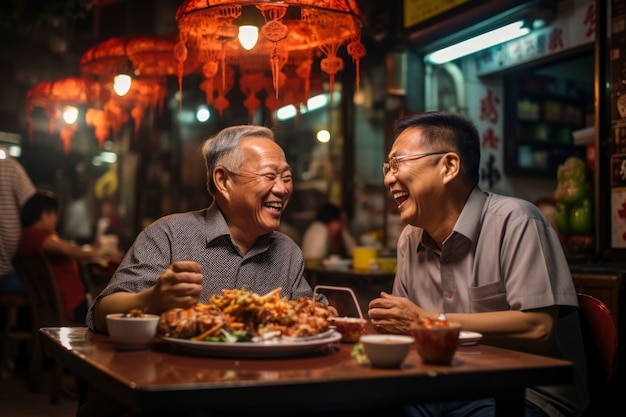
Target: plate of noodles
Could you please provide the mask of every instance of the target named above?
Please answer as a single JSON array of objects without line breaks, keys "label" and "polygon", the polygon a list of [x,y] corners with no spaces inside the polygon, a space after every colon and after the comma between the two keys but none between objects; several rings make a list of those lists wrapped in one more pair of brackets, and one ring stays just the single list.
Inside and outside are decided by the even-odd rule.
[{"label": "plate of noodles", "polygon": [[340,340],[342,335],[328,322],[331,313],[327,305],[308,297],[301,297],[292,301],[280,296],[280,287],[262,296],[243,289],[222,289],[223,295],[213,295],[206,304],[198,304],[191,308],[175,308],[162,313],[159,323],[158,335],[176,350],[196,354],[227,357],[280,357],[301,355],[320,350]]}]

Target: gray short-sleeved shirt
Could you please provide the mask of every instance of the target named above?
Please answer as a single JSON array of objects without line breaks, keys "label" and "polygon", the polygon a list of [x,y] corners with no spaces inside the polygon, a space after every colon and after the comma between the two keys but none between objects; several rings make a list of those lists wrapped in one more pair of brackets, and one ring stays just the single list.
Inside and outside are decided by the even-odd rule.
[{"label": "gray short-sleeved shirt", "polygon": [[86,324],[94,330],[94,306],[105,296],[119,291],[132,292],[140,292],[154,285],[163,271],[174,261],[185,260],[198,261],[202,266],[203,288],[199,302],[206,303],[213,294],[222,294],[222,289],[234,289],[245,288],[260,294],[264,294],[278,287],[282,287],[281,295],[291,299],[303,296],[312,296],[312,289],[304,277],[304,264],[302,252],[295,242],[282,233],[274,232],[260,237],[246,255],[242,256],[236,245],[232,242],[230,233],[225,220],[215,202],[208,209],[192,212],[173,214],[157,220],[140,233],[106,288],[94,300],[88,312]]},{"label": "gray short-sleeved shirt", "polygon": [[424,229],[406,225],[398,240],[398,266],[392,294],[406,297],[426,310],[447,313],[470,313],[513,310],[527,310],[557,305],[561,307],[555,344],[551,355],[573,361],[576,367],[576,386],[556,387],[538,387],[528,392],[527,397],[551,415],[576,415],[587,402],[585,361],[576,309],[578,305],[577,296],[568,265],[557,234],[538,208],[525,200],[488,193],[474,188],[451,234],[445,241],[441,251]]}]

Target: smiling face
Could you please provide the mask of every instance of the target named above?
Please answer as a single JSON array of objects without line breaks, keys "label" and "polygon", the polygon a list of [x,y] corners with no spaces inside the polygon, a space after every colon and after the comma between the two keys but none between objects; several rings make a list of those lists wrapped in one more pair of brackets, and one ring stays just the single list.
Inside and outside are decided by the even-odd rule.
[{"label": "smiling face", "polygon": [[[444,154],[433,154],[417,159],[408,158],[400,161],[397,172],[390,171],[385,175],[384,183],[398,204],[398,210],[403,223],[425,228],[440,216],[441,206],[437,203],[442,201],[445,192],[444,188],[445,182],[444,172],[442,161]],[[421,137],[421,128],[409,128],[402,132],[395,141],[388,156],[388,158],[439,151],[441,149],[432,149],[425,144]]]},{"label": "smiling face", "polygon": [[215,181],[225,188],[223,195],[226,201],[225,207],[220,206],[225,214],[230,228],[233,232],[233,236],[236,240],[239,234],[247,239],[255,240],[260,236],[275,230],[279,227],[281,214],[286,207],[293,190],[292,173],[281,148],[271,139],[260,137],[249,137],[242,140],[240,149],[243,155],[243,163],[239,168],[238,172],[233,172],[223,167],[218,167],[222,180]]}]

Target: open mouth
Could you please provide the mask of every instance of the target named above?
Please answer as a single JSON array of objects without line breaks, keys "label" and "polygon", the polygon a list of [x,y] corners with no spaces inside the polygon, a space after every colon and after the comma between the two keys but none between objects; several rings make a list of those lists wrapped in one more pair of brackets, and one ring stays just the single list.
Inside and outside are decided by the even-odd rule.
[{"label": "open mouth", "polygon": [[405,201],[407,200],[409,195],[408,192],[402,191],[398,192],[395,192],[393,193],[393,197],[399,206],[400,205]]},{"label": "open mouth", "polygon": [[283,207],[283,203],[281,202],[268,202],[264,204],[264,206],[270,209],[279,213],[282,212]]}]

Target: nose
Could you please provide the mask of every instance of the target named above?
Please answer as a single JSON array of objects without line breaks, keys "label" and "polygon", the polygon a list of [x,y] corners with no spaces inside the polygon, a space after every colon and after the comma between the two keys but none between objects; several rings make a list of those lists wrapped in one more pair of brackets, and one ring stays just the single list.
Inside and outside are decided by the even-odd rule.
[{"label": "nose", "polygon": [[276,178],[274,182],[273,188],[272,188],[275,193],[279,195],[289,195],[291,192],[293,187],[291,179],[287,180],[284,179],[280,176],[276,176]]},{"label": "nose", "polygon": [[396,178],[392,171],[390,169],[384,176],[384,181],[383,181],[386,188],[388,188],[394,183],[395,183]]}]

